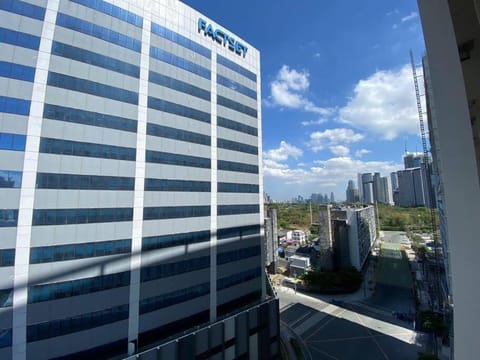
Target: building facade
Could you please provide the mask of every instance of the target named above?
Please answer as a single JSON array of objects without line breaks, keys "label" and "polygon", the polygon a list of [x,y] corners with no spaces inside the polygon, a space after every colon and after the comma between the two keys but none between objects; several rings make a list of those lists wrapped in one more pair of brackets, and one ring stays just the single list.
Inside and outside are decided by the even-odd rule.
[{"label": "building facade", "polygon": [[273,208],[269,208],[266,212],[266,216],[264,222],[265,225],[264,236],[265,266],[270,274],[276,274],[278,253],[278,249],[279,245],[278,238],[277,211]]},{"label": "building facade", "polygon": [[359,195],[358,190],[355,186],[355,184],[353,180],[349,180],[346,191],[346,202],[348,203],[352,203],[359,202]]},{"label": "building facade", "polygon": [[[178,1],[104,0],[8,0],[0,2],[0,233],[0,359],[51,358],[73,355],[103,357],[146,349],[193,327],[217,323],[248,306],[263,306],[267,301],[262,256],[263,194],[261,160],[260,52],[216,23]],[[242,327],[245,338],[232,341],[226,330],[220,348],[193,347],[196,356],[223,353],[239,357],[249,353],[275,359],[278,351],[275,328],[251,324]]]},{"label": "building facade", "polygon": [[434,139],[432,150],[440,180],[437,193],[439,216],[441,225],[442,245],[448,245],[445,258],[449,261],[447,270],[450,279],[453,307],[453,331],[452,354],[454,359],[467,359],[480,351],[476,327],[480,320],[480,313],[477,305],[480,301],[480,288],[477,274],[480,245],[478,238],[478,205],[480,201],[480,99],[480,54],[479,50],[480,32],[480,2],[472,0],[450,1],[438,1],[418,0],[426,46],[427,62],[425,75],[429,116],[429,125],[430,137]]}]

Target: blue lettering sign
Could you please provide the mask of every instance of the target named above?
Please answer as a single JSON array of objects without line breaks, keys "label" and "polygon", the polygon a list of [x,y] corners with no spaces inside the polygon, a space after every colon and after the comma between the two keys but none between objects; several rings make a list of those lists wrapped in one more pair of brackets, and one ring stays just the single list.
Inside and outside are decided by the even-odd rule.
[{"label": "blue lettering sign", "polygon": [[203,30],[204,35],[213,38],[211,39],[221,45],[229,47],[228,49],[245,58],[248,49],[245,45],[238,41],[233,37],[229,35],[223,31],[219,29],[214,29],[211,24],[207,24],[207,22],[203,19],[199,18],[198,23],[198,31],[200,34]]}]

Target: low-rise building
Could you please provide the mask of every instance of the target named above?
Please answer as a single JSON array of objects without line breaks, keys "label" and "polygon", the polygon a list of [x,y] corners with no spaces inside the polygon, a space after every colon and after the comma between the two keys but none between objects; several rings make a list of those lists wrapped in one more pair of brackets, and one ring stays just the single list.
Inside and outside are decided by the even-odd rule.
[{"label": "low-rise building", "polygon": [[289,258],[289,266],[290,276],[295,277],[299,277],[305,273],[306,271],[310,270],[311,266],[310,257],[306,256],[298,255],[294,255]]},{"label": "low-rise building", "polygon": [[305,231],[299,230],[293,230],[292,233],[292,241],[302,244],[306,242],[306,235]]}]

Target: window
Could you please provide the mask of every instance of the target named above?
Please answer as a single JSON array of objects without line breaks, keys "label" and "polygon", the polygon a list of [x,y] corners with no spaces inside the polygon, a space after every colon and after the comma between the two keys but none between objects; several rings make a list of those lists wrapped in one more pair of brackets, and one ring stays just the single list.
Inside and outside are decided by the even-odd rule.
[{"label": "window", "polygon": [[9,78],[25,81],[34,82],[35,69],[31,67],[12,63],[8,62],[0,61],[0,77],[4,77]]},{"label": "window", "polygon": [[32,18],[43,21],[45,13],[45,9],[41,7],[25,2],[17,0],[2,0],[0,3],[0,10],[2,10],[14,13],[20,15]]},{"label": "window", "polygon": [[219,216],[224,215],[248,214],[255,213],[259,213],[259,205],[257,204],[249,204],[247,205],[218,205],[217,208],[217,212]]},{"label": "window", "polygon": [[199,192],[211,192],[211,183],[206,181],[175,180],[163,179],[152,179],[146,178],[144,191],[164,191]]},{"label": "window", "polygon": [[210,256],[204,256],[196,258],[187,260],[179,261],[172,263],[167,263],[145,267],[141,268],[141,282],[145,282],[157,279],[164,278],[185,273],[196,271],[210,267]]},{"label": "window", "polygon": [[0,209],[0,227],[15,227],[17,226],[18,216],[18,210],[16,209]]},{"label": "window", "polygon": [[109,145],[105,145],[72,141],[59,139],[41,138],[40,145],[40,153],[46,153],[68,155],[100,158],[135,161],[136,155],[136,149]]},{"label": "window", "polygon": [[222,240],[220,239],[224,239],[236,237],[241,238],[245,236],[254,235],[260,234],[260,225],[248,225],[246,226],[238,227],[222,228],[217,230],[217,239]]},{"label": "window", "polygon": [[[12,343],[12,329],[1,329],[0,332],[0,348],[11,347]],[[0,300],[1,298],[1,294],[3,290],[0,290]],[[0,306],[1,308],[1,303]]]},{"label": "window", "polygon": [[100,26],[59,12],[57,15],[56,25],[63,27],[86,34],[120,46],[140,53],[141,47],[141,41]]},{"label": "window", "polygon": [[144,220],[170,219],[177,218],[200,217],[206,216],[210,216],[210,206],[172,206],[170,207],[144,207]]},{"label": "window", "polygon": [[252,117],[257,118],[257,110],[248,106],[242,104],[219,95],[217,95],[217,104],[231,109],[247,115]]},{"label": "window", "polygon": [[253,81],[256,82],[256,74],[231,61],[224,57],[220,55],[217,55],[217,63],[222,65]]},{"label": "window", "polygon": [[16,114],[21,115],[29,115],[30,105],[30,101],[21,99],[12,98],[10,97],[0,96],[0,112]]},{"label": "window", "polygon": [[217,83],[246,96],[251,98],[256,101],[257,99],[257,93],[256,91],[230,79],[221,75],[217,74]]},{"label": "window", "polygon": [[157,110],[181,116],[200,121],[210,123],[210,115],[209,113],[198,110],[185,106],[156,98],[152,97],[148,97],[148,107]]},{"label": "window", "polygon": [[75,175],[67,174],[45,173],[38,173],[36,187],[40,189],[78,189],[101,190],[127,190],[134,191],[134,178],[124,177],[97,176],[91,175]]},{"label": "window", "polygon": [[0,188],[21,188],[22,172],[18,171],[12,171],[0,170]]},{"label": "window", "polygon": [[5,133],[0,133],[0,150],[5,150],[24,151],[25,149],[26,140],[26,136],[24,135]]},{"label": "window", "polygon": [[173,234],[158,236],[144,237],[142,240],[142,251],[146,251],[170,247],[193,244],[195,243],[210,242],[210,233],[209,229],[204,231],[200,231],[187,233]]},{"label": "window", "polygon": [[66,89],[76,91],[123,102],[129,103],[134,105],[138,105],[138,93],[91,81],[77,78],[59,73],[49,72],[47,83],[48,85]]},{"label": "window", "polygon": [[218,192],[239,193],[259,193],[259,186],[254,184],[229,183],[219,182],[217,186],[218,190]]},{"label": "window", "polygon": [[226,252],[224,252],[217,254],[217,265],[220,265],[241,260],[247,258],[261,255],[260,254],[260,246],[254,246],[252,247],[244,248]]},{"label": "window", "polygon": [[126,253],[131,251],[131,239],[123,239],[119,240],[74,244],[39,247],[32,247],[30,251],[30,264],[43,263],[58,261],[62,261],[86,258],[111,255]]},{"label": "window", "polygon": [[182,289],[168,293],[153,297],[148,298],[140,301],[140,314],[142,314],[150,312],[184,302],[194,299],[198,297],[204,296],[210,293],[210,283],[204,283],[191,287]]},{"label": "window", "polygon": [[253,269],[234,274],[235,275],[228,276],[217,280],[217,291],[245,282],[257,278],[261,276],[261,270],[262,269],[258,268]]},{"label": "window", "polygon": [[94,209],[33,209],[33,221],[32,225],[36,226],[43,225],[56,225],[79,224],[109,222],[132,221],[133,215],[133,208],[98,208]]},{"label": "window", "polygon": [[169,64],[190,72],[209,80],[211,79],[210,69],[208,69],[195,63],[178,56],[156,47],[151,46],[150,51],[150,56],[156,59]]},{"label": "window", "polygon": [[188,131],[155,124],[151,123],[147,123],[147,134],[150,135],[172,139],[204,145],[210,146],[211,142],[210,140],[210,136]]},{"label": "window", "polygon": [[143,22],[142,17],[102,0],[69,0],[71,1],[85,6],[96,10],[136,26],[142,28]]},{"label": "window", "polygon": [[258,132],[257,128],[246,125],[242,123],[221,117],[217,117],[217,124],[218,126],[226,128],[240,132],[255,136],[258,136]]},{"label": "window", "polygon": [[151,32],[175,43],[209,59],[211,58],[211,51],[207,48],[177,33],[157,24],[152,22],[151,27]]},{"label": "window", "polygon": [[192,156],[153,151],[147,149],[146,154],[146,160],[147,162],[163,164],[192,167],[207,168],[211,167],[210,159],[206,158]]},{"label": "window", "polygon": [[0,267],[13,266],[15,262],[15,249],[0,249]]},{"label": "window", "polygon": [[52,54],[64,57],[110,70],[134,77],[139,79],[140,69],[138,66],[121,61],[114,58],[103,55],[83,49],[55,41],[53,41],[52,48]]},{"label": "window", "polygon": [[217,162],[217,166],[218,170],[232,171],[236,172],[240,172],[258,174],[258,167],[257,165],[253,165],[241,163],[222,160],[218,160]]},{"label": "window", "polygon": [[149,81],[156,84],[167,87],[180,92],[209,101],[211,100],[210,91],[203,89],[182,81],[151,71],[149,73]]},{"label": "window", "polygon": [[224,139],[220,138],[217,138],[217,146],[220,148],[236,151],[241,152],[247,153],[255,155],[258,155],[258,148],[255,146],[250,145],[234,141]]},{"label": "window", "polygon": [[27,48],[35,50],[38,50],[40,42],[40,38],[36,36],[25,33],[3,28],[0,27],[0,43],[5,43],[13,45]]},{"label": "window", "polygon": [[117,306],[94,312],[67,318],[50,321],[27,326],[27,342],[33,342],[41,340],[64,335],[96,327],[123,320],[128,319],[129,313],[129,304]]}]

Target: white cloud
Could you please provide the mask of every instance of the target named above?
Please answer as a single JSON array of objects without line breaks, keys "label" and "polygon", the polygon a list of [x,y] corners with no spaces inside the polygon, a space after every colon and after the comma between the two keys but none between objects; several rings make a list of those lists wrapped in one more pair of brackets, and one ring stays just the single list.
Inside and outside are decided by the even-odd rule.
[{"label": "white cloud", "polygon": [[317,113],[321,115],[328,115],[332,113],[332,109],[320,107],[316,105],[305,97],[305,94],[308,90],[310,84],[309,81],[309,74],[307,70],[299,71],[291,69],[288,65],[283,65],[277,75],[275,80],[271,82],[270,86],[271,94],[267,102],[270,106],[277,106],[295,109],[302,109],[309,112]]},{"label": "white cloud", "polygon": [[404,22],[409,21],[419,16],[418,15],[416,12],[411,12],[410,14],[406,16],[401,18],[401,21]]},{"label": "white cloud", "polygon": [[356,133],[351,129],[343,128],[337,128],[335,129],[328,129],[324,131],[317,131],[310,134],[310,140],[308,144],[312,150],[312,151],[317,152],[323,149],[328,146],[334,146],[342,144],[348,144],[360,141],[365,137],[362,134]]},{"label": "white cloud", "polygon": [[311,126],[324,124],[326,121],[327,123],[327,119],[323,118],[321,118],[317,120],[302,121],[301,124],[303,126]]},{"label": "white cloud", "polygon": [[348,156],[350,152],[350,150],[348,147],[341,145],[337,145],[333,146],[330,146],[329,148],[331,152],[335,155],[345,157],[343,156]]},{"label": "white cloud", "polygon": [[396,14],[399,14],[399,10],[398,9],[394,9],[394,10],[387,12],[386,15],[389,16]]},{"label": "white cloud", "polygon": [[291,157],[296,159],[302,156],[303,152],[302,150],[292,145],[291,145],[284,141],[281,141],[279,148],[270,150],[264,154],[264,158],[276,161],[284,161]]},{"label": "white cloud", "polygon": [[320,52],[316,52],[316,54],[315,52],[313,56],[317,58],[318,58],[322,55],[321,54]]},{"label": "white cloud", "polygon": [[[413,134],[418,135],[418,118],[412,72],[410,65],[405,65],[397,71],[378,71],[366,79],[360,81],[355,85],[353,97],[348,101],[347,105],[339,110],[339,121],[345,123],[363,130],[366,130],[387,140],[391,140],[402,134]],[[421,72],[419,68],[417,71]]]},{"label": "white cloud", "polygon": [[399,27],[398,26],[397,24],[393,24],[392,27],[393,30],[395,30]]},{"label": "white cloud", "polygon": [[366,154],[371,153],[371,151],[366,149],[360,149],[355,152],[355,157],[361,157]]}]

